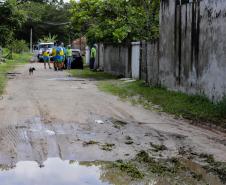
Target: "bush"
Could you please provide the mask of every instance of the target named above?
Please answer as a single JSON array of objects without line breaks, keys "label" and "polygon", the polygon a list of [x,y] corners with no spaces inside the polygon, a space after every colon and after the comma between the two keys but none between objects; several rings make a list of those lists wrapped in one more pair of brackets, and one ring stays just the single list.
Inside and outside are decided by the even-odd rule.
[{"label": "bush", "polygon": [[218,103],[217,103],[216,107],[218,111],[220,114],[220,116],[223,116],[221,117],[226,118],[226,96]]}]

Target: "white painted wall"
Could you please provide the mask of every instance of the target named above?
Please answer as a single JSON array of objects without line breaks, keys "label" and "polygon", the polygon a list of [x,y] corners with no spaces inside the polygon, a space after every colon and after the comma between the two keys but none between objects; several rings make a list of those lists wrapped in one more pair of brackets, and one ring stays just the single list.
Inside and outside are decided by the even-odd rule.
[{"label": "white painted wall", "polygon": [[86,64],[89,64],[90,60],[90,49],[87,45],[86,50]]},{"label": "white painted wall", "polygon": [[134,42],[130,43],[132,44],[132,63],[131,61],[132,67],[132,78],[137,79],[139,79],[140,75],[140,42]]}]

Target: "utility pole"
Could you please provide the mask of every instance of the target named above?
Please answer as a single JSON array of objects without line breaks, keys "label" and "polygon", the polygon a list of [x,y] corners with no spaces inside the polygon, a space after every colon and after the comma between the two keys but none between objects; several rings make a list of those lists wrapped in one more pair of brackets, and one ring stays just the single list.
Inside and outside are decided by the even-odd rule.
[{"label": "utility pole", "polygon": [[33,32],[32,34],[33,31],[31,26],[30,33],[30,52],[31,54],[33,50],[32,41],[32,36]]},{"label": "utility pole", "polygon": [[80,36],[80,51],[82,51],[82,36]]}]

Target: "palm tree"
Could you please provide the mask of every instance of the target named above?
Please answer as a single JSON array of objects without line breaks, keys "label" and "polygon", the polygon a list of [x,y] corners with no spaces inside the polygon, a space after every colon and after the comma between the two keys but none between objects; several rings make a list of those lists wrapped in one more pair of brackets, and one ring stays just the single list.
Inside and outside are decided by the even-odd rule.
[{"label": "palm tree", "polygon": [[57,35],[51,35],[50,32],[48,36],[45,36],[41,39],[39,39],[39,42],[55,42],[57,38]]}]

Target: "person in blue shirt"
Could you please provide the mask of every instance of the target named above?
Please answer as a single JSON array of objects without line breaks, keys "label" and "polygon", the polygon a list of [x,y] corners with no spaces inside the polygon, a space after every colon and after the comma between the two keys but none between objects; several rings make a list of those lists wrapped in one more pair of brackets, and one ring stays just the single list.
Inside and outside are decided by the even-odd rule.
[{"label": "person in blue shirt", "polygon": [[58,46],[57,48],[56,46],[56,54],[54,64],[55,64],[54,67],[55,71],[60,70],[62,70],[64,67],[65,54],[64,49],[62,46]]}]

